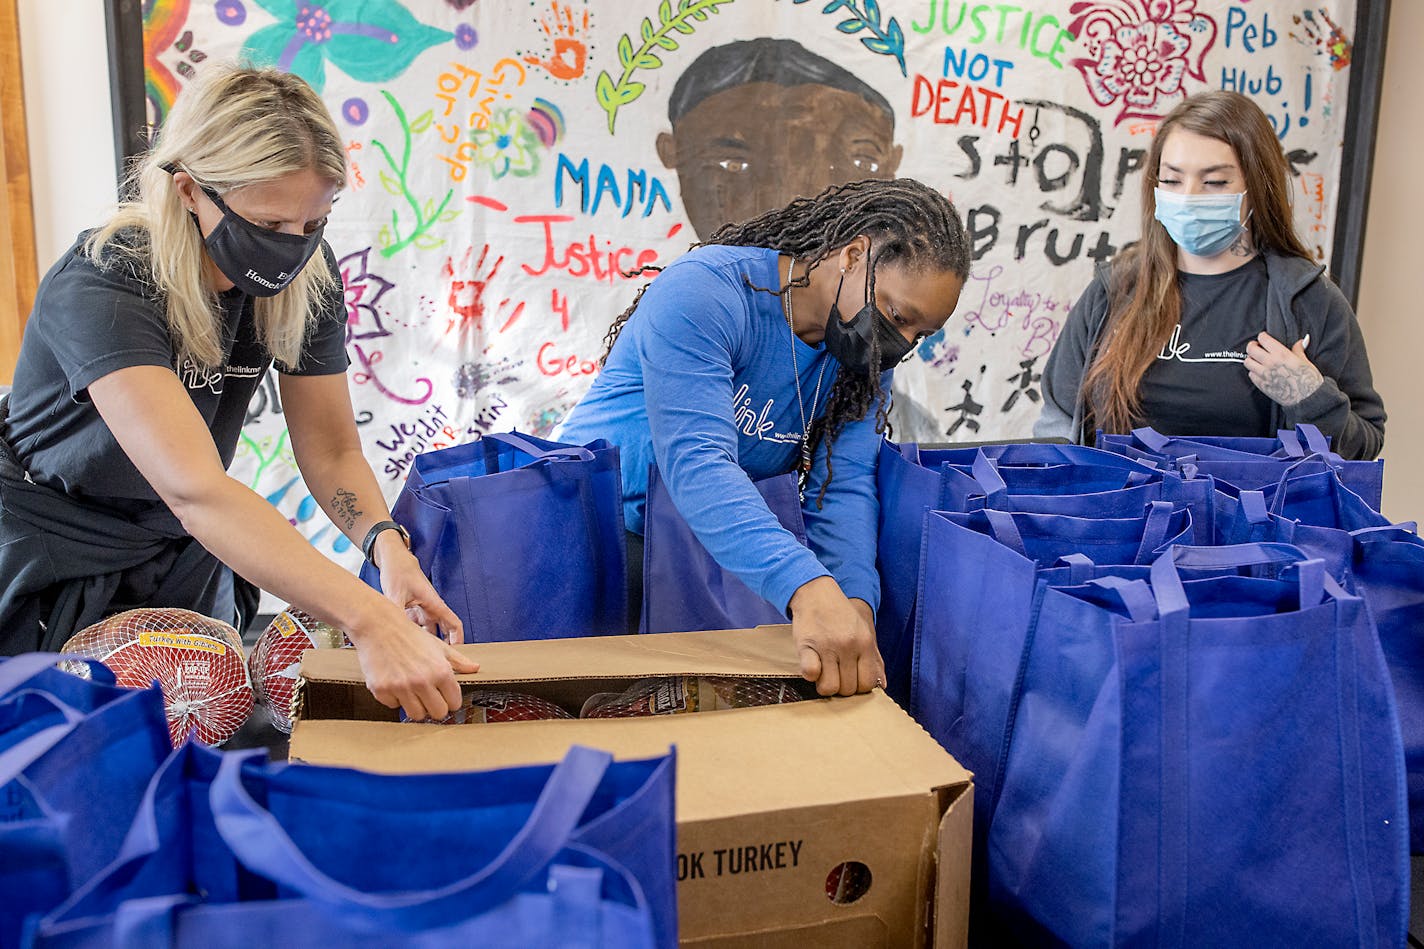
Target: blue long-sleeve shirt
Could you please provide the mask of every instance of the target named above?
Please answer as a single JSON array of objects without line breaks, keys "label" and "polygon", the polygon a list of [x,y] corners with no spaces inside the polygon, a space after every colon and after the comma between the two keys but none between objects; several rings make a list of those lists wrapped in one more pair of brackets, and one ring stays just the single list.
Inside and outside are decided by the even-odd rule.
[{"label": "blue long-sleeve shirt", "polygon": [[[791,470],[799,460],[802,421],[793,374],[793,345],[807,424],[822,414],[839,366],[822,345],[812,347],[791,335],[779,296],[748,287],[777,288],[782,282],[776,250],[704,245],[684,255],[660,273],[647,289],[593,386],[560,426],[558,439],[576,444],[603,437],[620,446],[626,525],[642,533],[649,462],[655,461],[675,506],[715,560],[783,612],[796,588],[819,576],[833,576],[846,595],[879,607],[879,579],[874,567],[878,516],[875,474],[880,436],[875,430],[875,405],[862,420],[847,423],[833,445],[833,476],[820,511],[815,502],[826,473],[825,445],[817,449],[803,507],[810,549],[779,524],[751,482]],[[812,401],[824,366],[819,400],[812,415]],[[882,381],[888,392],[889,372]]]}]

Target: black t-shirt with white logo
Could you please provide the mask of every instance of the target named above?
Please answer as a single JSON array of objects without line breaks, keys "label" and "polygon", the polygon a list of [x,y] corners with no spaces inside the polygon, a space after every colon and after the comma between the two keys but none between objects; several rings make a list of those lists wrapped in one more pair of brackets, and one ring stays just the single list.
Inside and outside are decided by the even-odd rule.
[{"label": "black t-shirt with white logo", "polygon": [[1247,343],[1265,329],[1268,281],[1265,260],[1259,256],[1238,268],[1225,274],[1205,275],[1178,272],[1182,303],[1180,322],[1142,380],[1140,392],[1145,423],[1163,434],[1190,436],[1270,436],[1271,400],[1251,383],[1243,363]]},{"label": "black t-shirt with white logo", "polygon": [[[42,280],[24,335],[16,367],[5,436],[33,481],[115,509],[137,513],[159,501],[155,492],[124,453],[88,397],[89,384],[117,370],[139,365],[173,368],[208,427],[225,468],[232,461],[250,400],[272,361],[257,336],[252,298],[237,290],[221,294],[224,357],[222,366],[210,369],[176,357],[161,295],[152,287],[142,267],[118,254],[101,269],[83,253],[83,234]],[[300,362],[289,372],[300,375],[343,374],[348,364],[345,348],[346,313],[342,296],[336,293],[326,304],[304,342]],[[335,275],[335,259],[329,247],[323,244],[323,257]]]}]

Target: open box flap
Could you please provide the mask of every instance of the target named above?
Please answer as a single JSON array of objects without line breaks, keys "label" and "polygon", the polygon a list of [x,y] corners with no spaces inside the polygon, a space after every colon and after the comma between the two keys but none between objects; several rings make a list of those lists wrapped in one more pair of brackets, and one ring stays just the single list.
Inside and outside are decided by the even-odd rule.
[{"label": "open box flap", "polygon": [[[971,776],[882,692],[864,695],[737,710],[624,719],[542,721],[476,725],[450,725],[324,720],[297,721],[289,751],[293,760],[395,773],[486,769],[556,761],[575,743],[607,750],[622,758],[643,758],[664,753],[671,744],[679,747],[678,814],[684,820],[712,819],[739,814],[924,793],[967,783]],[[755,782],[743,780],[746,774],[759,775]]]}]

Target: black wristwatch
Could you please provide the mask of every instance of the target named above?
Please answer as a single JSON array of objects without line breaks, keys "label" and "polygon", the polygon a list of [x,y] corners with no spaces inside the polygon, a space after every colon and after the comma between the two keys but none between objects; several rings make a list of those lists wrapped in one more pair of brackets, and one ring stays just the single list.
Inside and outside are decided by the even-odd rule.
[{"label": "black wristwatch", "polygon": [[385,520],[376,523],[369,529],[362,542],[361,547],[363,558],[373,566],[378,566],[372,558],[374,544],[379,534],[387,530],[396,530],[409,550],[411,542],[409,533],[403,526],[392,520]]}]

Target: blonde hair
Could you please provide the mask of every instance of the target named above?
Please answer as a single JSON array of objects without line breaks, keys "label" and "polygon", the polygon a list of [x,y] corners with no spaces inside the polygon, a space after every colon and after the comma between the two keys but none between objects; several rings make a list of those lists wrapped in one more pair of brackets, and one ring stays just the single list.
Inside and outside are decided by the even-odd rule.
[{"label": "blonde hair", "polygon": [[[207,286],[203,266],[205,248],[170,173],[163,167],[171,164],[190,174],[200,186],[222,193],[308,169],[340,189],[346,181],[346,155],[334,123],[322,100],[301,78],[274,70],[214,64],[182,92],[150,147],[130,172],[123,199],[109,219],[89,236],[84,251],[97,265],[106,266],[105,251],[120,253],[138,261],[166,302],[166,318],[177,355],[215,369],[223,360],[220,309],[216,293]],[[319,252],[279,294],[253,300],[258,339],[277,362],[291,368],[298,363],[303,342],[324,301],[341,289]]]}]

